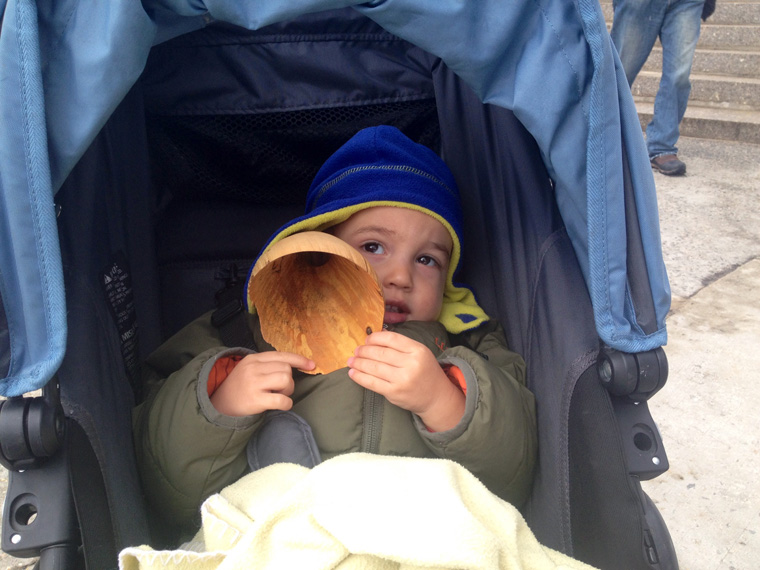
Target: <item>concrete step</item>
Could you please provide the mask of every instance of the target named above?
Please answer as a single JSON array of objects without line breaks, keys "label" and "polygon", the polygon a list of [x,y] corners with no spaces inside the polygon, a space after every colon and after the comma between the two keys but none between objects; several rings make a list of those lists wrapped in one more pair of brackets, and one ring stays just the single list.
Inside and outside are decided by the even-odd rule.
[{"label": "concrete step", "polygon": [[[699,41],[697,49],[735,49],[747,51],[756,51],[760,50],[760,26],[756,25],[746,25],[740,24],[722,25],[702,24]],[[612,23],[608,20],[607,25],[608,32],[612,27]],[[660,45],[658,39],[655,45]]]},{"label": "concrete step", "polygon": [[709,18],[701,27],[700,38],[698,48],[734,49],[756,50],[760,49],[760,27],[756,24],[712,24]]},{"label": "concrete step", "polygon": [[[692,85],[690,104],[695,103],[718,107],[730,107],[737,110],[755,110],[760,111],[760,79],[750,78],[726,77],[692,73],[690,77]],[[658,88],[661,75],[659,71],[641,71],[632,85],[632,92],[635,97],[647,97],[654,98]]]},{"label": "concrete step", "polygon": [[727,2],[724,0],[717,0],[715,12],[708,19],[704,24],[731,24],[760,25],[760,0],[752,2],[748,1]]},{"label": "concrete step", "polygon": [[[706,107],[690,102],[680,126],[680,136],[687,137],[741,142],[760,145],[760,111],[745,111],[722,108]],[[653,111],[653,102],[636,97],[636,105],[643,131],[651,119]]]},{"label": "concrete step", "polygon": [[[695,52],[692,69],[692,73],[697,74],[723,76],[744,77],[760,79],[760,51],[750,51],[699,49]],[[656,46],[652,51],[643,69],[645,71],[661,72],[662,66],[662,50],[661,46]]]},{"label": "concrete step", "polygon": [[[702,26],[691,74],[692,90],[685,116],[680,126],[681,136],[743,142],[760,145],[760,0],[718,0],[715,12]],[[661,76],[662,50],[658,41],[633,86],[632,90],[643,130],[652,117],[653,104]],[[612,0],[600,0],[600,6],[610,29],[613,18]]]},{"label": "concrete step", "polygon": [[[746,0],[733,2],[728,2],[724,0],[718,0],[716,6],[716,10],[703,25],[760,25],[760,0],[750,1]],[[612,2],[608,0],[602,0],[600,3],[605,19],[608,23],[612,22],[614,13]]]}]

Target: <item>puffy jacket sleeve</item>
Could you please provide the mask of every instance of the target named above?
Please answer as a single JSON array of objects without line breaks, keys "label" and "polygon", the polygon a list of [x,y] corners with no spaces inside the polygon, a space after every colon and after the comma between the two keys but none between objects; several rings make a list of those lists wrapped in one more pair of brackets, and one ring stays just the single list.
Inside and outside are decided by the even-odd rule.
[{"label": "puffy jacket sleeve", "polygon": [[525,387],[525,365],[521,356],[508,350],[503,332],[498,323],[492,322],[483,325],[466,340],[466,346],[456,346],[446,349],[439,357],[440,363],[456,365],[462,371],[467,383],[465,414],[458,425],[446,432],[429,433],[420,420],[415,418],[424,440],[436,455],[456,461],[466,467],[497,495],[518,506],[523,504],[530,491],[537,451],[537,429],[534,395]]},{"label": "puffy jacket sleeve", "polygon": [[[224,356],[250,353],[245,348],[230,349],[218,346],[201,350],[205,346],[219,341],[200,334],[189,335],[184,330],[149,358],[144,376],[153,376],[153,388],[147,399],[133,410],[133,429],[140,476],[152,509],[170,524],[188,530],[199,523],[199,506],[206,498],[239,478],[247,469],[245,446],[261,420],[262,416],[232,417],[218,413],[212,405],[207,394],[207,378],[215,361]],[[165,378],[161,378],[162,373],[185,363]]]}]

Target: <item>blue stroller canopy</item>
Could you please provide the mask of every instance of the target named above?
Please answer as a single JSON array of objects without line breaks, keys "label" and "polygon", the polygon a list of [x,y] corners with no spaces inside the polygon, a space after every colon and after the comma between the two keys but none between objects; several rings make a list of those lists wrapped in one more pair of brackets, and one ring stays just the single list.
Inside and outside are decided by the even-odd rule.
[{"label": "blue stroller canopy", "polygon": [[[54,201],[56,191],[143,70],[152,45],[220,20],[253,30],[307,13],[352,6],[390,32],[438,57],[473,88],[483,102],[511,109],[537,142],[548,171],[555,184],[557,202],[588,287],[599,337],[608,346],[626,352],[641,352],[666,343],[665,317],[669,309],[670,292],[661,252],[655,188],[633,100],[597,0],[542,0],[461,2],[457,0],[383,0],[361,4],[347,0],[310,0],[241,2],[237,0],[145,0],[141,2],[83,2],[75,0],[0,0],[0,271],[0,392],[11,397],[45,386],[61,364],[66,346],[67,325],[64,289]],[[630,271],[630,235],[640,238],[643,260],[636,275]],[[633,303],[647,289],[650,317]],[[626,185],[632,188],[634,216],[626,215]]]}]

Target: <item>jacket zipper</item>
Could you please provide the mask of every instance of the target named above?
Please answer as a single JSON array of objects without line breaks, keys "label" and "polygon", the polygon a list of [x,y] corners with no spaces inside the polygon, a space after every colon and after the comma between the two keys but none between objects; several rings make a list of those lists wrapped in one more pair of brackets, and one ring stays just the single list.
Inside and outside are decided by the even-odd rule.
[{"label": "jacket zipper", "polygon": [[363,421],[362,446],[361,451],[376,454],[379,452],[379,442],[382,429],[383,403],[384,397],[377,393],[370,390],[365,389],[363,407]]}]

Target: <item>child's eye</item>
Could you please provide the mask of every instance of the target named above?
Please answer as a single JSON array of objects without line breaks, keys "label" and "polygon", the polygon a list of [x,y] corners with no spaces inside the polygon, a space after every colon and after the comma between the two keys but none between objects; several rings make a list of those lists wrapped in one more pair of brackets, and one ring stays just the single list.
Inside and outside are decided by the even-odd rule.
[{"label": "child's eye", "polygon": [[423,265],[428,266],[435,267],[440,265],[437,260],[430,256],[424,255],[417,258],[417,262]]},{"label": "child's eye", "polygon": [[376,242],[367,242],[360,247],[366,252],[379,255],[385,253],[385,251],[382,245]]}]

